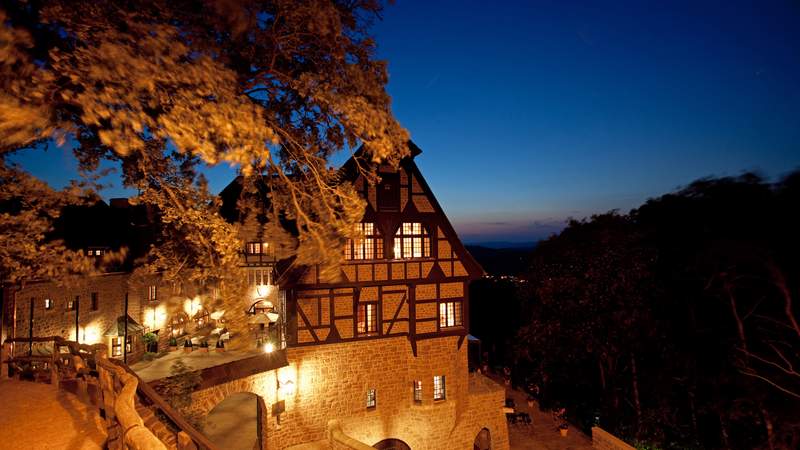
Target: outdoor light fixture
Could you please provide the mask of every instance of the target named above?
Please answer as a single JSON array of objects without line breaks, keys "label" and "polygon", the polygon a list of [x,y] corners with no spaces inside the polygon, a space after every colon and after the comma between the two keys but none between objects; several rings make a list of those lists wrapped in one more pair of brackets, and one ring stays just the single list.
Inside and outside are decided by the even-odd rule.
[{"label": "outdoor light fixture", "polygon": [[279,392],[285,396],[290,396],[294,394],[294,387],[295,389],[294,383],[291,379],[287,379],[283,381],[278,380],[277,384]]},{"label": "outdoor light fixture", "polygon": [[275,348],[273,343],[271,342],[267,342],[263,347],[264,352],[267,354],[269,354],[273,352]]},{"label": "outdoor light fixture", "polygon": [[271,311],[267,313],[266,312],[267,317],[271,323],[274,323],[278,321],[279,315],[277,312]]}]

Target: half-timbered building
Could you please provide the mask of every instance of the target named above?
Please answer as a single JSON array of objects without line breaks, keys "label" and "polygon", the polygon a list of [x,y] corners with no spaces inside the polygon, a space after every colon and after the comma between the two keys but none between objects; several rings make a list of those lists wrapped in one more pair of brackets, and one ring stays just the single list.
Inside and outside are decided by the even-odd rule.
[{"label": "half-timbered building", "polygon": [[[257,447],[269,449],[375,448],[429,450],[508,448],[508,432],[503,411],[504,389],[481,375],[468,372],[469,282],[482,275],[482,270],[464,247],[414,161],[422,151],[410,142],[411,154],[396,168],[378,166],[379,183],[372,185],[355,169],[352,158],[341,168],[341,175],[355,186],[367,203],[359,229],[361,237],[348,241],[342,250],[344,260],[337,280],[322,280],[318,267],[300,267],[290,261],[276,261],[270,241],[258,224],[241,222],[242,260],[251,289],[240,305],[256,330],[258,355],[201,370],[203,381],[193,395],[195,412],[212,417],[228,399],[247,392],[257,398]],[[154,333],[159,339],[151,350],[164,351],[170,343],[207,339],[224,341],[224,312],[210,310],[215,294],[213,287],[166,285],[156,280],[133,286],[126,270],[88,280],[74,293],[47,282],[35,283],[13,293],[18,299],[14,313],[16,336],[54,335],[107,343],[111,359],[131,353],[137,357],[144,352],[136,340],[122,344],[125,327],[117,319],[126,311],[137,328],[133,339],[141,339],[144,333]],[[223,215],[234,221],[240,220],[235,207],[243,183],[239,177],[221,192]],[[100,298],[88,313],[72,311],[69,298]],[[123,297],[130,302],[123,311]]]}]

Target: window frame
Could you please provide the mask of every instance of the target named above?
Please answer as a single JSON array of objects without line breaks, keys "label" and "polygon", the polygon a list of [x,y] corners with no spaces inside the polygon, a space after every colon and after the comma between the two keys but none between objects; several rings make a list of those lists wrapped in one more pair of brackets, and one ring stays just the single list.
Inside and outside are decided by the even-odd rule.
[{"label": "window frame", "polygon": [[433,375],[433,401],[441,401],[446,400],[446,380],[445,375]]},{"label": "window frame", "polygon": [[421,379],[412,381],[413,399],[415,403],[422,403],[423,399],[423,388]]},{"label": "window frame", "polygon": [[366,398],[366,408],[369,409],[375,409],[377,406],[377,398],[376,389],[374,388],[369,388],[367,389]]},{"label": "window frame", "polygon": [[49,311],[53,309],[54,305],[54,303],[52,299],[50,298],[44,298],[44,309],[45,311]]},{"label": "window frame", "polygon": [[257,241],[248,241],[245,246],[245,254],[250,255],[266,255],[270,254],[270,247],[269,242]]},{"label": "window frame", "polygon": [[380,229],[375,222],[362,222],[356,225],[358,232],[363,236],[355,240],[348,238],[344,248],[344,259],[347,261],[356,261],[384,259],[385,254],[384,239]]},{"label": "window frame", "polygon": [[438,302],[437,313],[437,322],[440,330],[443,329],[451,329],[463,327],[463,302],[456,300],[443,300]]},{"label": "window frame", "polygon": [[90,295],[90,311],[98,311],[99,309],[99,293],[97,292],[92,292]]},{"label": "window frame", "polygon": [[149,302],[153,302],[158,301],[158,285],[156,284],[150,284],[152,285],[148,285],[147,297],[147,301]]},{"label": "window frame", "polygon": [[67,312],[71,312],[76,310],[77,308],[80,296],[75,296],[75,298],[71,300],[67,299],[65,307],[65,311]]},{"label": "window frame", "polygon": [[247,273],[247,284],[252,287],[259,286],[267,286],[272,285],[272,267],[250,267],[246,269]]},{"label": "window frame", "polygon": [[431,235],[425,223],[419,222],[401,222],[394,234],[393,251],[393,259],[400,260],[414,259],[431,258],[433,254],[432,252]]},{"label": "window frame", "polygon": [[122,356],[122,343],[121,345],[122,338],[120,337],[112,337],[111,340],[111,357],[118,357]]},{"label": "window frame", "polygon": [[[376,301],[369,301],[367,302],[359,302],[357,307],[356,326],[356,335],[360,337],[369,336],[375,336],[380,335],[381,328],[380,324],[379,303]],[[370,317],[372,317],[372,323],[374,326],[374,330],[370,331]],[[363,307],[364,321],[361,320],[362,309]],[[364,324],[363,331],[362,330],[362,323]],[[371,310],[373,314],[369,314]]]}]

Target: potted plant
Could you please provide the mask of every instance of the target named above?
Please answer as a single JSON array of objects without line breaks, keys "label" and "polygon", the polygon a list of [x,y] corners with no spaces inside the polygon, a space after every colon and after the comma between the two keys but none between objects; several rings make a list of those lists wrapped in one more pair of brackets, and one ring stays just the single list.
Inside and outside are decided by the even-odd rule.
[{"label": "potted plant", "polygon": [[193,349],[191,339],[186,339],[184,343],[184,347],[183,349],[185,353],[191,353]]},{"label": "potted plant", "polygon": [[221,353],[225,351],[224,343],[222,339],[218,339],[216,343],[215,350],[216,352]]},{"label": "potted plant", "polygon": [[169,339],[169,350],[172,351],[177,351],[178,349],[178,344],[177,340],[174,336]]},{"label": "potted plant", "polygon": [[562,437],[566,437],[568,433],[568,425],[566,422],[562,422],[558,427],[558,429]]},{"label": "potted plant", "polygon": [[146,352],[154,353],[158,353],[158,338],[156,334],[149,332],[144,334],[142,338],[145,344]]},{"label": "potted plant", "polygon": [[203,340],[200,344],[200,351],[204,353],[208,353],[209,351],[209,344],[207,340]]}]

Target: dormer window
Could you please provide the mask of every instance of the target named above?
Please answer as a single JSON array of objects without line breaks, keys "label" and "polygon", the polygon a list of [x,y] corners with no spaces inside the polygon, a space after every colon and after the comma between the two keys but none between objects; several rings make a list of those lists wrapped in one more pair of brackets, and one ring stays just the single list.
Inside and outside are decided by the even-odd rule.
[{"label": "dormer window", "polygon": [[364,237],[356,239],[348,239],[345,248],[345,260],[383,259],[384,255],[383,241],[377,228],[373,223],[361,223],[357,225],[358,232]]},{"label": "dormer window", "polygon": [[402,223],[398,229],[394,241],[394,259],[422,258],[431,256],[430,242],[430,238],[426,229],[421,223],[413,222],[415,223]]},{"label": "dormer window", "polygon": [[246,245],[246,253],[249,255],[264,255],[269,254],[269,242],[248,242]]}]

